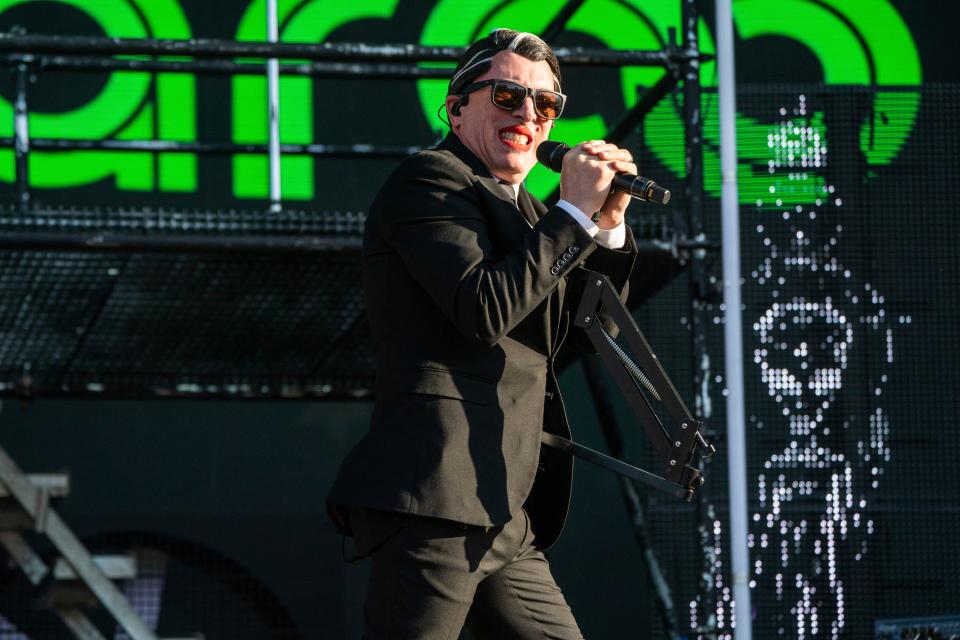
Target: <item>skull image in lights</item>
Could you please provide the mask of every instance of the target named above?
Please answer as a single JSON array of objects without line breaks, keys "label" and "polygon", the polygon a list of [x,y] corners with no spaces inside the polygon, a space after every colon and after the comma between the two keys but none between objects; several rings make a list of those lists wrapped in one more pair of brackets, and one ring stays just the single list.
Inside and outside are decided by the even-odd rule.
[{"label": "skull image in lights", "polygon": [[[883,407],[882,395],[893,360],[893,323],[911,324],[911,316],[888,317],[884,298],[875,287],[844,266],[838,255],[842,248],[844,203],[826,178],[828,163],[825,111],[812,109],[802,94],[793,108],[781,106],[767,137],[769,160],[765,170],[770,180],[765,189],[754,191],[756,209],[741,211],[741,219],[756,226],[743,239],[745,249],[758,249],[759,260],[746,278],[743,293],[747,317],[754,318],[751,348],[755,369],[745,371],[746,392],[757,389],[771,402],[747,398],[750,473],[755,481],[751,491],[752,522],[748,536],[754,627],[762,627],[762,637],[841,639],[851,637],[848,610],[870,589],[859,566],[875,528],[870,509],[890,455],[890,421]],[[705,535],[706,581],[715,596],[711,609],[700,595],[689,601],[690,629],[717,628],[717,640],[731,640],[738,612],[723,567],[723,520],[708,509],[714,528]],[[869,630],[852,630],[859,637]]]},{"label": "skull image in lights", "polygon": [[[849,599],[844,584],[850,580],[843,569],[861,558],[874,523],[864,516],[871,490],[876,488],[883,461],[890,458],[886,440],[890,426],[878,400],[892,354],[892,334],[883,309],[884,300],[870,284],[856,285],[856,278],[831,255],[843,230],[840,225],[829,227],[829,236],[801,221],[775,231],[758,229],[789,243],[788,249],[771,240],[769,258],[754,272],[759,288],[773,299],[755,320],[753,357],[761,384],[777,408],[780,418],[754,422],[764,433],[757,443],[771,452],[757,478],[752,544],[754,585],[764,583],[776,600],[767,603],[768,619],[776,621],[779,633],[802,639],[821,636],[837,640],[843,636]],[[864,379],[864,370],[882,373],[878,380]],[[784,296],[786,290],[800,295]]]},{"label": "skull image in lights", "polygon": [[785,303],[774,303],[756,323],[759,345],[754,351],[755,361],[761,366],[761,379],[767,386],[770,395],[784,405],[784,411],[788,416],[793,410],[807,412],[814,410],[819,415],[828,408],[841,384],[843,372],[847,367],[847,354],[853,342],[853,326],[842,312],[833,306],[829,299],[812,301],[804,297],[796,297]]},{"label": "skull image in lights", "polygon": [[[765,462],[765,472],[758,477],[758,500],[760,508],[753,519],[760,525],[760,550],[770,549],[782,568],[790,568],[790,573],[779,571],[772,577],[778,599],[793,594],[791,613],[797,622],[797,638],[818,634],[821,622],[831,624],[834,638],[843,626],[843,587],[837,572],[837,543],[840,537],[835,516],[839,516],[846,536],[846,515],[839,510],[840,501],[852,507],[854,472],[842,451],[830,446],[829,427],[824,425],[825,415],[841,389],[854,339],[854,324],[827,298],[796,296],[788,301],[772,303],[755,324],[757,344],[753,356],[767,390],[786,418],[790,443]],[[756,553],[755,575],[762,576],[764,553]],[[803,556],[814,557],[810,567],[799,566]],[[821,601],[830,592],[832,606],[824,607]]]}]

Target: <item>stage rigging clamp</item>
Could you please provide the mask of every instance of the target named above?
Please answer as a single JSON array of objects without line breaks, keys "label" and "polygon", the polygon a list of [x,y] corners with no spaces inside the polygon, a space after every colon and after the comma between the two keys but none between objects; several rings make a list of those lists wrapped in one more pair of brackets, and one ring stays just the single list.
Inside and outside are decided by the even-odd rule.
[{"label": "stage rigging clamp", "polygon": [[[582,268],[573,276],[584,286],[573,324],[583,329],[644,428],[648,438],[663,461],[664,468],[662,477],[555,435],[542,432],[543,443],[690,502],[696,488],[702,486],[704,479],[698,466],[702,457],[712,456],[716,449],[704,439],[701,431],[703,423],[692,416],[607,276]],[[619,336],[635,356],[635,362],[605,329],[599,318],[601,308],[619,329]],[[671,430],[665,427],[651,405],[651,399],[661,403],[670,418]]]}]

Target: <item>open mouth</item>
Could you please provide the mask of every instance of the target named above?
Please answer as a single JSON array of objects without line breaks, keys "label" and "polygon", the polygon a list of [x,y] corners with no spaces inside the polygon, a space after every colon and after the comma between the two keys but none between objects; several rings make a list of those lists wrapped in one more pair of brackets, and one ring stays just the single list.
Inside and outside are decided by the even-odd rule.
[{"label": "open mouth", "polygon": [[501,129],[499,132],[499,138],[503,143],[512,148],[522,151],[527,151],[531,148],[532,142],[532,134],[524,127],[515,125]]}]

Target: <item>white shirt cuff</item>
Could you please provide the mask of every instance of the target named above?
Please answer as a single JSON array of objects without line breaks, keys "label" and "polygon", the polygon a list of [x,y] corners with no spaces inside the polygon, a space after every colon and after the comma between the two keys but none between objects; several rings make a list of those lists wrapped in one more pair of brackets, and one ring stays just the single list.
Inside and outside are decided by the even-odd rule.
[{"label": "white shirt cuff", "polygon": [[563,209],[569,214],[593,237],[595,242],[601,246],[610,249],[620,249],[625,245],[626,239],[625,224],[621,222],[621,224],[614,228],[605,230],[598,227],[589,216],[585,215],[579,208],[565,200],[559,200],[556,205]]}]

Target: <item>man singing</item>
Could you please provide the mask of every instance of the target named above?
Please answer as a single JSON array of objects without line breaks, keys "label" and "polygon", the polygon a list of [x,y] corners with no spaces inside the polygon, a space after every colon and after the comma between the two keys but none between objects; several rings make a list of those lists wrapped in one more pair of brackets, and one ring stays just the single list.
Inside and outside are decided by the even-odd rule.
[{"label": "man singing", "polygon": [[550,209],[526,191],[522,183],[536,162],[535,152],[565,107],[557,58],[546,43],[534,35],[500,28],[473,44],[459,61],[444,104],[452,130],[438,146],[405,159],[385,183],[370,209],[363,241],[364,290],[376,361],[376,400],[369,432],[344,461],[328,500],[337,525],[353,535],[359,555],[371,557],[372,566],[364,613],[364,639],[456,639],[465,626],[476,639],[582,638],[575,619],[554,580],[543,552],[560,535],[569,505],[572,460],[564,454],[541,446],[541,430],[570,437],[553,367],[560,345],[588,350],[587,338],[571,324],[570,307],[578,301],[568,293],[567,278],[578,265],[607,274],[624,295],[637,248],[623,218],[630,196],[610,191],[615,173],[638,173],[628,151],[598,140],[576,144],[563,159],[560,201]]}]

